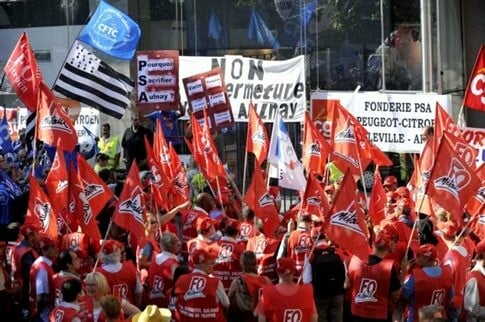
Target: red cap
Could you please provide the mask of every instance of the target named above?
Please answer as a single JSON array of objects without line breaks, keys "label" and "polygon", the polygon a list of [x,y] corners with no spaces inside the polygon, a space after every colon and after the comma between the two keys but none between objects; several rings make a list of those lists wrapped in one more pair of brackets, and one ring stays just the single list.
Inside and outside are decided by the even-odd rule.
[{"label": "red cap", "polygon": [[283,257],[277,260],[277,270],[278,274],[286,275],[287,274],[293,274],[297,273],[296,265],[293,259],[287,257]]},{"label": "red cap", "polygon": [[116,251],[121,249],[121,243],[115,240],[113,240],[109,239],[111,240],[106,240],[102,249],[102,251],[103,253],[108,255],[113,253]]},{"label": "red cap", "polygon": [[416,253],[416,257],[420,256],[424,256],[425,257],[429,260],[435,260],[437,257],[437,252],[434,245],[430,244],[423,244],[417,249]]},{"label": "red cap", "polygon": [[485,253],[485,240],[480,241],[477,245],[476,244],[475,251],[477,255],[480,254]]},{"label": "red cap", "polygon": [[208,260],[215,260],[217,257],[209,251],[208,251],[204,249],[197,249],[193,251],[191,255],[193,264],[196,265],[201,264]]},{"label": "red cap", "polygon": [[381,232],[382,233],[390,236],[392,240],[397,240],[399,239],[399,235],[397,230],[394,226],[390,224],[386,224],[386,225],[382,227]]},{"label": "red cap", "polygon": [[410,191],[404,186],[400,187],[399,187],[394,191],[400,196],[398,197],[405,198],[410,198]]},{"label": "red cap", "polygon": [[384,179],[383,183],[383,187],[384,186],[390,185],[397,184],[397,180],[395,176],[388,176]]},{"label": "red cap", "polygon": [[237,230],[241,229],[240,228],[240,221],[235,219],[229,218],[226,221],[226,227],[231,227]]},{"label": "red cap", "polygon": [[458,226],[455,222],[451,221],[447,221],[449,222],[440,223],[440,230],[446,237],[451,238],[455,236],[458,232]]},{"label": "red cap", "polygon": [[25,237],[26,237],[32,233],[35,232],[39,232],[41,231],[41,227],[31,224],[23,224],[20,229],[20,233]]},{"label": "red cap", "polygon": [[207,230],[213,225],[215,225],[215,221],[209,217],[205,217],[201,218],[198,218],[197,221],[197,225],[196,227],[197,231],[203,231]]},{"label": "red cap", "polygon": [[380,232],[376,237],[373,244],[374,246],[375,247],[381,249],[385,249],[389,250],[391,247],[391,236],[390,236],[387,234]]},{"label": "red cap", "polygon": [[39,245],[41,249],[51,246],[55,246],[56,245],[56,241],[53,239],[47,236],[41,236],[40,240]]}]

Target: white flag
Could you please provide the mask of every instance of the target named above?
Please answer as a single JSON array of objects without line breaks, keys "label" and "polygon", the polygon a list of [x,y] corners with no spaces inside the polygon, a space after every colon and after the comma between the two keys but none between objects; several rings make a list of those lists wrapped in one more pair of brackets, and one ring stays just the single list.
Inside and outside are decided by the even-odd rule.
[{"label": "white flag", "polygon": [[301,163],[298,159],[284,122],[280,120],[279,111],[275,117],[269,150],[268,161],[270,163],[269,176],[279,180],[279,186],[285,188],[301,191],[304,191],[306,186],[306,181]]}]

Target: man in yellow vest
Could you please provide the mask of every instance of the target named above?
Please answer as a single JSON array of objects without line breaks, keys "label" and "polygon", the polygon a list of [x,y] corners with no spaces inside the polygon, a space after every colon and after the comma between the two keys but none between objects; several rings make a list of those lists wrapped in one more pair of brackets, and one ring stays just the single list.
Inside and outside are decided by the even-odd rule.
[{"label": "man in yellow vest", "polygon": [[104,154],[109,157],[108,164],[109,169],[116,170],[118,167],[121,153],[120,140],[118,136],[113,136],[115,137],[110,136],[110,124],[106,123],[102,125],[101,132],[102,135],[98,142],[99,152]]}]

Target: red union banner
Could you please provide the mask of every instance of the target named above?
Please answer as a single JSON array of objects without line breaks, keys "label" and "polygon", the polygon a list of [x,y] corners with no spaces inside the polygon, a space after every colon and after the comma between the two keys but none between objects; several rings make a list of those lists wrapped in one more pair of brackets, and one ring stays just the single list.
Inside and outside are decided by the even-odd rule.
[{"label": "red union banner", "polygon": [[136,106],[142,110],[178,110],[180,101],[179,82],[179,58],[178,51],[174,50],[169,50],[165,51],[137,51],[137,89],[138,97]]},{"label": "red union banner", "polygon": [[463,105],[476,110],[485,111],[485,46],[482,45],[476,60],[465,94],[463,102]]}]

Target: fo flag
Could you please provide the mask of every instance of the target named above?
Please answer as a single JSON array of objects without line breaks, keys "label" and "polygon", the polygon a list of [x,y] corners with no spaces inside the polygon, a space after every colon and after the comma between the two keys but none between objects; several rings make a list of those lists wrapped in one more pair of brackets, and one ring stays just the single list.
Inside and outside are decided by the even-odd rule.
[{"label": "fo flag", "polygon": [[81,32],[78,39],[103,52],[114,57],[127,60],[131,59],[134,55],[141,33],[139,26],[127,15],[103,1],[101,1],[98,6],[95,12],[85,27]]},{"label": "fo flag", "polygon": [[474,195],[480,186],[480,181],[475,173],[457,153],[452,146],[446,137],[443,137],[437,152],[433,168],[431,172],[427,193],[431,197],[440,205],[451,213],[454,221],[460,225],[463,223],[463,208],[473,194]]},{"label": "fo flag", "polygon": [[381,221],[385,219],[386,199],[386,193],[383,187],[382,183],[382,179],[377,167],[374,173],[374,183],[370,197],[369,205],[369,209],[368,213],[372,223],[374,226],[379,225]]},{"label": "fo flag", "polygon": [[476,110],[485,111],[485,46],[482,45],[475,63],[475,65],[470,78],[464,98],[463,105]]},{"label": "fo flag", "polygon": [[332,151],[332,148],[323,135],[316,127],[308,113],[305,113],[304,130],[303,151],[302,162],[308,174],[309,173],[313,172],[320,175],[324,174],[326,162],[329,155]]},{"label": "fo flag", "polygon": [[138,240],[142,239],[145,231],[144,227],[145,219],[145,215],[144,211],[145,207],[143,192],[139,176],[139,171],[135,161],[133,162],[127,177],[120,196],[116,205],[113,217],[113,222],[124,229],[133,233]]},{"label": "fo flag", "polygon": [[24,31],[18,42],[4,68],[5,75],[9,80],[13,89],[19,98],[31,112],[35,112],[37,105],[37,94],[39,89],[39,85],[42,81],[42,76],[27,35]]},{"label": "fo flag", "polygon": [[65,96],[80,102],[82,102],[118,119],[122,118],[126,108],[130,103],[130,95],[134,85],[133,81],[127,77],[117,72],[98,58],[80,43],[75,42],[61,70],[59,77],[55,83],[54,89]]},{"label": "fo flag", "polygon": [[329,215],[325,219],[325,232],[329,239],[340,246],[342,249],[346,249],[350,251],[364,261],[369,253],[368,240],[368,230],[366,225],[364,212],[358,201],[358,197],[356,193],[357,187],[349,170],[347,170],[341,185],[336,196]]},{"label": "fo flag", "polygon": [[269,145],[269,140],[266,129],[263,122],[258,115],[251,100],[249,107],[249,116],[248,123],[247,142],[246,146],[247,152],[253,153],[256,159],[260,166],[267,157]]}]

